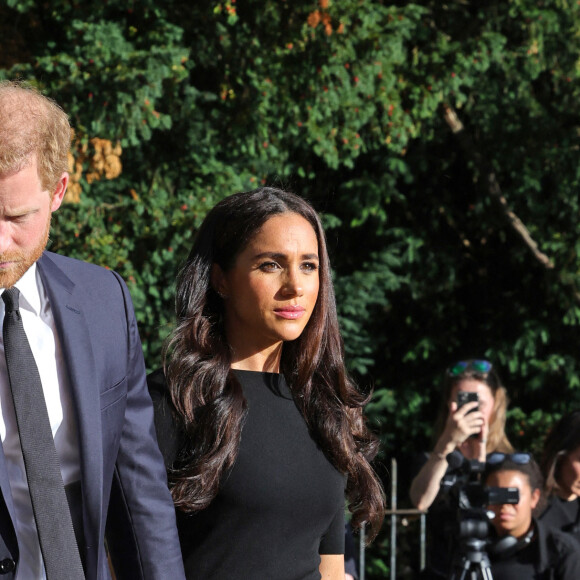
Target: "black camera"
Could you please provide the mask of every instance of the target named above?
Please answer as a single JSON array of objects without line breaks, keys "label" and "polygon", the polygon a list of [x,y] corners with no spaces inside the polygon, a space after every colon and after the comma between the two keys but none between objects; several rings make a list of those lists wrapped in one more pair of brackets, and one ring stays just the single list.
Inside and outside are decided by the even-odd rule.
[{"label": "black camera", "polygon": [[[454,534],[456,548],[453,557],[450,579],[475,577],[490,578],[489,561],[486,549],[490,541],[491,524],[487,507],[491,505],[504,504],[517,504],[519,500],[519,490],[515,488],[487,487],[482,482],[482,475],[485,469],[485,463],[464,458],[460,452],[456,451],[447,457],[450,469],[449,474],[444,477],[441,483],[442,488],[447,489],[451,506],[456,509],[456,524]],[[470,569],[475,576],[465,576]]]}]

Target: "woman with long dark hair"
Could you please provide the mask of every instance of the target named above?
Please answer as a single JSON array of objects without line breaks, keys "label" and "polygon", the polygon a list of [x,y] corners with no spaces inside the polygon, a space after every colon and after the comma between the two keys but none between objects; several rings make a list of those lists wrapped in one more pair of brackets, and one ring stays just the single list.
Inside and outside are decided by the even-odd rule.
[{"label": "woman with long dark hair", "polygon": [[278,189],[264,188],[230,196],[216,205],[206,216],[177,282],[177,323],[164,352],[164,373],[157,372],[150,378],[159,442],[169,467],[170,486],[177,509],[179,533],[188,579],[344,579],[344,497],[346,492],[355,527],[367,522],[369,536],[374,538],[382,522],[384,503],[381,486],[369,463],[377,452],[377,440],[365,426],[362,409],[366,400],[347,375],[337,318],[330,266],[323,230],[315,210],[300,197]]}]

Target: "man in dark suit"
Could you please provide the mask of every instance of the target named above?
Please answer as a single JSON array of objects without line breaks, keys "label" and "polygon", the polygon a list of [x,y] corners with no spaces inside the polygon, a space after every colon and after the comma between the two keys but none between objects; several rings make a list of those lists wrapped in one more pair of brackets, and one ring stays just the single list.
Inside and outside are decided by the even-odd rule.
[{"label": "man in dark suit", "polygon": [[[0,293],[0,320],[5,320],[0,348],[0,576],[19,580],[110,579],[104,533],[117,578],[182,580],[184,575],[175,522],[175,514],[154,432],[152,406],[146,387],[145,368],[131,300],[125,283],[112,271],[45,251],[52,213],[61,205],[68,183],[67,159],[72,134],[66,114],[53,101],[18,83],[0,82]],[[48,498],[44,472],[49,472],[49,452],[42,451],[40,458],[47,464],[37,468],[27,440],[38,437],[44,420],[59,484],[49,486],[57,499]],[[29,395],[23,412],[16,393],[35,382],[30,376],[36,376],[40,395]],[[42,420],[27,414],[40,398]],[[7,321],[13,320],[19,331],[9,329]],[[23,367],[28,378],[19,378]],[[51,510],[47,506],[67,506]]]}]

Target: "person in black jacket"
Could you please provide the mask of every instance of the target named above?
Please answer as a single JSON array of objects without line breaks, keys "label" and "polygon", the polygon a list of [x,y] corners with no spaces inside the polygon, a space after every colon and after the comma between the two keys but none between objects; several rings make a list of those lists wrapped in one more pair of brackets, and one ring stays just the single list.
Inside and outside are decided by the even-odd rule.
[{"label": "person in black jacket", "polygon": [[580,409],[563,416],[554,426],[545,440],[542,458],[540,465],[545,479],[545,490],[549,501],[548,506],[541,518],[546,526],[555,528],[571,533],[580,541]]},{"label": "person in black jacket", "polygon": [[539,467],[529,453],[492,453],[487,458],[484,481],[487,486],[504,488],[513,487],[519,489],[519,502],[515,504],[503,504],[487,506],[495,514],[492,523],[496,535],[488,548],[493,580],[576,580],[580,578],[580,544],[570,535],[546,526],[543,522],[536,519],[533,514],[541,509],[543,479]]}]

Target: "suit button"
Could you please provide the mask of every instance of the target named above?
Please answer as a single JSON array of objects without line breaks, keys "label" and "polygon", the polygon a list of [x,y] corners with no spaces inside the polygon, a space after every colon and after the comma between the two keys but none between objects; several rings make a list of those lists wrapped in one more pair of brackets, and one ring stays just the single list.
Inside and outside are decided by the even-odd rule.
[{"label": "suit button", "polygon": [[6,574],[12,572],[15,568],[15,564],[14,560],[10,559],[7,558],[0,561],[0,574]]}]

